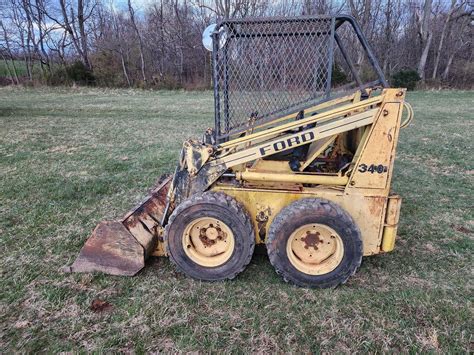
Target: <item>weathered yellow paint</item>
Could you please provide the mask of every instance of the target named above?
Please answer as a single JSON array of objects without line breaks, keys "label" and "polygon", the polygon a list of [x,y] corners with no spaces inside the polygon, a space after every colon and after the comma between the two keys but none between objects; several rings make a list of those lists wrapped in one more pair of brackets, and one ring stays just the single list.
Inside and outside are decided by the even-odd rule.
[{"label": "weathered yellow paint", "polygon": [[395,244],[396,235],[397,231],[397,227],[386,226],[384,229],[383,235],[382,248],[381,248],[383,252],[388,252],[393,251]]},{"label": "weathered yellow paint", "polygon": [[364,110],[381,103],[384,99],[384,94],[362,101],[356,103],[344,105],[322,113],[300,120],[291,122],[262,131],[256,132],[250,135],[235,139],[228,142],[223,143],[219,146],[219,150],[231,148],[246,142],[253,141],[258,138],[284,133],[286,131],[291,130],[314,123],[332,119],[346,115],[358,110]]},{"label": "weathered yellow paint", "polygon": [[[271,171],[277,173],[288,173],[292,172],[290,167],[287,161],[279,161],[269,160],[257,159],[252,166],[252,169],[258,171]],[[233,170],[235,171],[239,171],[239,170],[234,168]],[[245,168],[241,169],[239,169],[241,170],[245,170]]]},{"label": "weathered yellow paint", "polygon": [[362,172],[361,166],[366,166],[368,170],[372,166],[382,166],[387,167],[387,171],[393,169],[394,152],[398,134],[398,125],[399,115],[401,108],[401,104],[397,103],[389,103],[384,106],[376,120],[366,142],[366,146],[362,151],[358,161],[352,178],[353,186],[361,188],[385,188],[389,180],[389,174],[366,171]]},{"label": "weathered yellow paint", "polygon": [[394,226],[398,224],[400,213],[402,198],[398,195],[393,194],[389,196],[388,200],[386,218],[385,216],[385,221],[386,225],[390,226]]},{"label": "weathered yellow paint", "polygon": [[[278,152],[298,147],[320,139],[328,137],[372,124],[379,110],[374,108],[352,115],[346,116],[340,113],[332,117],[333,115],[326,116],[324,121],[312,128],[307,129],[303,132],[299,132],[287,135],[282,140],[282,137],[277,137],[270,141],[264,142],[246,149],[239,150],[234,153],[217,158],[215,164],[225,164],[226,167],[230,167],[264,157],[265,156],[270,156]],[[302,127],[301,122],[295,127]],[[329,121],[329,117],[334,118]]]},{"label": "weathered yellow paint", "polygon": [[197,141],[193,140],[188,140],[184,142],[183,147],[184,157],[185,163],[190,174],[193,175],[197,174],[198,170],[209,160],[210,156],[213,152],[213,148],[209,145],[208,146],[204,145]]},{"label": "weathered yellow paint", "polygon": [[334,270],[342,261],[344,254],[344,245],[341,238],[338,233],[326,225],[318,224],[307,224],[295,230],[288,239],[286,250],[289,261],[294,267],[305,274],[314,275],[321,275],[326,274]]},{"label": "weathered yellow paint", "polygon": [[[376,117],[361,148],[354,166],[354,170],[346,190],[347,192],[356,190],[367,195],[380,194],[388,196],[390,189],[390,184],[393,172],[396,148],[398,140],[400,125],[400,121],[403,110],[403,102],[405,91],[398,89],[385,89],[385,100],[382,104]],[[367,171],[373,165],[386,167],[386,172],[381,173]]]},{"label": "weathered yellow paint", "polygon": [[387,210],[385,218],[385,225],[383,234],[382,247],[382,251],[386,252],[390,252],[394,249],[396,236],[398,227],[398,223],[400,214],[401,202],[401,197],[397,195],[393,195],[389,197],[387,205]]},{"label": "weathered yellow paint", "polygon": [[186,226],[182,236],[182,243],[183,249],[189,258],[199,265],[206,267],[216,267],[225,263],[231,256],[235,247],[235,241],[233,232],[225,223],[217,219],[208,217],[204,217],[192,221]]},{"label": "weathered yellow paint", "polygon": [[[390,186],[405,94],[403,89],[385,89],[380,96],[360,101],[358,94],[343,100],[326,103],[326,111],[297,121],[284,124],[226,142],[209,159],[211,163],[224,163],[236,174],[236,180],[227,184],[219,179],[210,190],[224,192],[239,201],[251,215],[255,230],[257,243],[264,243],[270,225],[277,214],[291,203],[302,198],[319,198],[326,199],[338,204],[350,214],[361,231],[364,255],[370,255],[393,250],[397,228],[401,199],[396,196],[390,196]],[[309,150],[305,165],[319,156],[320,146],[324,146],[337,135],[336,141],[343,140],[347,132],[352,131],[356,149],[352,163],[343,174],[331,175],[320,173],[295,173],[290,169],[287,161],[267,160],[258,150],[267,144],[294,136],[293,130],[317,122],[316,127],[304,129],[315,133],[311,141],[313,148]],[[386,167],[386,171],[367,171],[371,165]],[[156,254],[162,255],[164,250],[161,241],[157,246]],[[366,167],[366,171],[360,167],[363,163]]]},{"label": "weathered yellow paint", "polygon": [[275,173],[268,171],[258,171],[244,170],[246,171],[237,172],[236,175],[237,180],[252,181],[259,181],[284,182],[306,184],[329,185],[346,185],[348,181],[348,176],[328,175],[305,173]]},{"label": "weathered yellow paint", "polygon": [[[381,196],[366,196],[355,193],[348,194],[339,189],[327,187],[305,188],[301,187],[301,191],[276,190],[238,187],[222,184],[216,184],[211,190],[223,192],[233,197],[242,204],[243,204],[250,215],[256,232],[256,243],[264,243],[266,234],[275,216],[285,207],[293,202],[303,198],[323,198],[334,202],[338,204],[350,214],[361,231],[363,244],[364,255],[373,255],[381,252],[382,234],[384,223],[385,212],[387,201],[387,197]],[[263,227],[259,219],[265,219]],[[261,217],[262,211],[266,218]]]}]

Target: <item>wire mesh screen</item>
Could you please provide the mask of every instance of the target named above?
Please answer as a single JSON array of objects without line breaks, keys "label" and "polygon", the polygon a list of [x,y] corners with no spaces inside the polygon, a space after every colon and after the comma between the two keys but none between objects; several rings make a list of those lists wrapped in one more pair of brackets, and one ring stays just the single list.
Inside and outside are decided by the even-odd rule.
[{"label": "wire mesh screen", "polygon": [[329,95],[331,78],[332,60],[334,41],[334,20],[330,17],[304,17],[302,18],[279,18],[247,20],[232,20],[221,22],[216,29],[213,39],[214,76],[216,111],[216,127],[218,137],[223,137],[249,129],[253,125],[269,121],[287,113],[295,112]]}]

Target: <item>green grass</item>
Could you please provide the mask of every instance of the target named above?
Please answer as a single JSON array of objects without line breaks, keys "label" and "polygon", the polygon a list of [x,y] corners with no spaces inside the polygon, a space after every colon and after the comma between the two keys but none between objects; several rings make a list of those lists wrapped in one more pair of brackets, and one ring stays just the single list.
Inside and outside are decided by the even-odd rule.
[{"label": "green grass", "polygon": [[[17,70],[17,74],[19,77],[28,75],[27,74],[27,69],[24,61],[22,60],[14,60],[14,64]],[[10,74],[8,70],[7,66],[3,60],[1,61],[0,62],[0,77],[10,77]],[[13,68],[11,60],[7,60],[9,68],[13,73]]]},{"label": "green grass", "polygon": [[[416,114],[413,125],[402,131],[393,186],[404,198],[398,241],[394,253],[365,258],[359,272],[345,285],[334,290],[307,290],[283,283],[264,256],[256,256],[246,271],[233,281],[220,283],[197,282],[178,274],[166,259],[153,259],[139,275],[132,278],[84,274],[62,274],[58,269],[72,262],[94,226],[101,220],[119,217],[144,196],[160,174],[172,171],[183,139],[200,136],[213,121],[211,92],[153,92],[132,90],[68,89],[25,89],[1,88],[0,93],[0,151],[1,319],[0,352],[119,351],[164,351],[288,352],[410,351],[472,352],[473,321],[472,297],[473,207],[473,92],[415,92],[408,95]],[[95,297],[112,303],[111,311],[95,313],[88,308]]]}]

